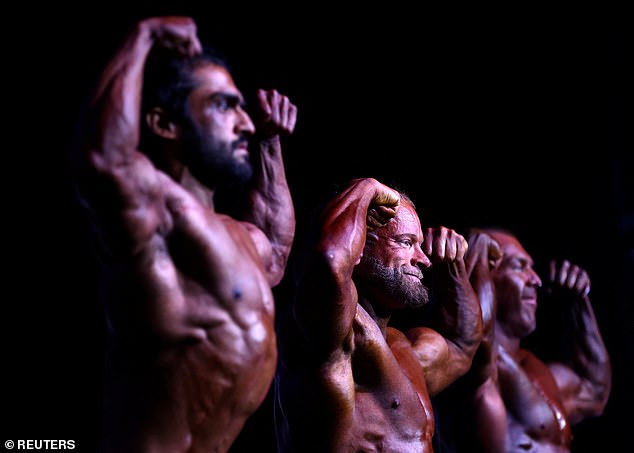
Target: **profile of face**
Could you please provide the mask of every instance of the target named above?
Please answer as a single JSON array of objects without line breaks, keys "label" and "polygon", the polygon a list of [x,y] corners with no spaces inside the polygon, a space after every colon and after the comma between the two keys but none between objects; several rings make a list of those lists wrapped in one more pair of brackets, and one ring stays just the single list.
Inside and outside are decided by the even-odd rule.
[{"label": "profile of face", "polygon": [[497,323],[511,337],[522,338],[531,333],[536,328],[537,289],[541,286],[541,281],[533,268],[534,263],[531,257],[515,237],[509,234],[501,232],[494,232],[490,235],[499,243],[503,256],[499,266],[492,273],[497,299]]},{"label": "profile of face", "polygon": [[425,305],[429,299],[427,287],[422,283],[423,270],[431,266],[431,262],[421,249],[423,235],[419,218],[414,208],[410,203],[403,201],[395,217],[385,226],[368,235],[362,259],[355,269],[355,281],[376,300],[389,309],[413,308]]},{"label": "profile of face", "polygon": [[194,69],[193,78],[196,83],[187,100],[189,115],[182,126],[182,133],[181,137],[184,163],[198,180],[210,187],[238,184],[247,182],[251,179],[253,172],[248,149],[248,137],[256,131],[251,119],[243,107],[243,98],[227,69],[209,62]]}]

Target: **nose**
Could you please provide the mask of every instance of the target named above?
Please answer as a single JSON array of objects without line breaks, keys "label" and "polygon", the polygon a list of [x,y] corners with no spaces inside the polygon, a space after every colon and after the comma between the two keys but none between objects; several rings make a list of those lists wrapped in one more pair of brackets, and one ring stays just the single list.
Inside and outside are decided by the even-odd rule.
[{"label": "nose", "polygon": [[421,249],[420,245],[416,244],[414,248],[414,253],[412,257],[412,263],[413,265],[423,269],[430,268],[432,263],[425,253]]},{"label": "nose", "polygon": [[237,119],[235,129],[236,134],[241,135],[243,134],[252,135],[255,133],[255,127],[250,117],[246,111],[242,107],[238,107],[237,112]]},{"label": "nose", "polygon": [[529,268],[529,283],[533,286],[538,288],[542,286],[542,282],[540,278],[536,272],[531,268]]}]

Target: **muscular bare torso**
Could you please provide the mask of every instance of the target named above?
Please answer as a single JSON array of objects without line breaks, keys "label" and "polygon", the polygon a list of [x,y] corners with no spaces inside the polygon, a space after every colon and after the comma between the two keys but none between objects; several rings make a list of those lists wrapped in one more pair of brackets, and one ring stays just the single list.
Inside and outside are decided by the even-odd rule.
[{"label": "muscular bare torso", "polygon": [[321,369],[318,378],[294,380],[287,375],[280,384],[289,386],[302,395],[301,399],[292,397],[293,392],[287,394],[283,401],[293,440],[293,449],[286,449],[282,451],[313,452],[432,452],[431,441],[434,429],[433,414],[421,367],[416,361],[408,341],[402,333],[390,328],[386,340],[375,322],[362,307],[358,306],[353,323],[353,332],[349,344]]},{"label": "muscular bare torso", "polygon": [[273,376],[277,357],[275,332],[273,328],[274,308],[272,293],[258,252],[249,232],[243,224],[203,206],[167,177],[161,176],[164,209],[158,211],[162,218],[156,231],[137,252],[109,266],[104,286],[107,290],[106,302],[109,318],[109,340],[105,430],[105,451],[205,451],[222,452],[227,450],[241,429],[247,417],[253,413],[265,397]]},{"label": "muscular bare torso", "polygon": [[[507,420],[508,439],[507,452],[532,452],[536,453],[563,452],[570,452],[571,430],[561,403],[557,396],[557,385],[546,365],[529,352],[521,349],[516,362],[517,368],[506,366],[502,363],[499,369],[501,383],[508,414]],[[507,392],[515,386],[520,387],[530,385],[530,401],[521,401],[509,396]]]}]

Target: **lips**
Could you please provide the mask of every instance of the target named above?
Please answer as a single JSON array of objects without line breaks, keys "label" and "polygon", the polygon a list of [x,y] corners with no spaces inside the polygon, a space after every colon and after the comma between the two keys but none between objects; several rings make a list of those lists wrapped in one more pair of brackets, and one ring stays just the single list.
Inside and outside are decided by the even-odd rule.
[{"label": "lips", "polygon": [[408,272],[404,272],[404,274],[415,278],[419,280],[421,280],[423,279],[423,275],[419,273]]},{"label": "lips", "polygon": [[249,152],[248,151],[248,142],[246,141],[238,141],[234,146],[234,151],[235,155],[239,157],[244,156],[248,156]]},{"label": "lips", "polygon": [[526,295],[522,295],[522,301],[528,305],[535,306],[536,308],[537,304],[537,300],[536,295],[532,295],[528,294]]}]

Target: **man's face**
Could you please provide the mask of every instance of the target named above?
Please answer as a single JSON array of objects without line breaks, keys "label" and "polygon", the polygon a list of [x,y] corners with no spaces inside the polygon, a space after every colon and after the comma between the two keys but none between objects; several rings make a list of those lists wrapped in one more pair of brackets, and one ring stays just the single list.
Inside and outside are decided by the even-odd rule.
[{"label": "man's face", "polygon": [[423,235],[419,219],[414,209],[409,203],[405,202],[400,207],[395,217],[386,226],[375,230],[376,238],[368,237],[361,262],[357,267],[360,282],[372,296],[380,299],[380,303],[391,309],[423,306],[428,300],[428,291],[422,282],[423,275],[422,270],[432,265],[420,247],[423,241]]},{"label": "man's face", "polygon": [[248,182],[254,172],[249,157],[247,137],[256,131],[249,116],[243,109],[243,99],[228,72],[222,67],[210,63],[197,68],[194,72],[195,87],[191,92],[188,98],[190,117],[183,126],[182,137],[183,160],[195,177],[208,186],[213,188],[222,185]]},{"label": "man's face", "polygon": [[534,330],[536,326],[537,288],[541,286],[541,281],[533,269],[533,260],[516,238],[508,234],[496,232],[491,236],[499,243],[503,253],[503,257],[499,267],[492,272],[498,304],[497,309],[497,321],[502,329],[510,336],[517,338],[523,338]]}]

